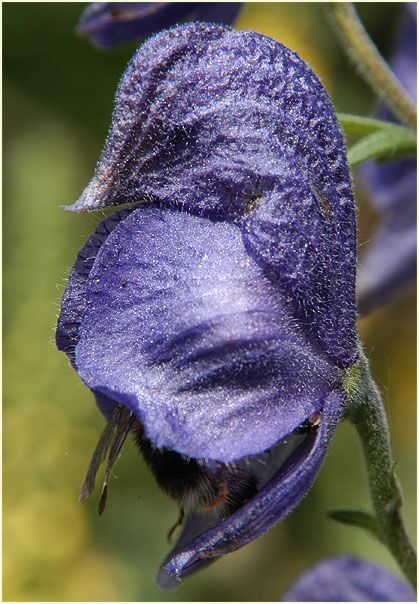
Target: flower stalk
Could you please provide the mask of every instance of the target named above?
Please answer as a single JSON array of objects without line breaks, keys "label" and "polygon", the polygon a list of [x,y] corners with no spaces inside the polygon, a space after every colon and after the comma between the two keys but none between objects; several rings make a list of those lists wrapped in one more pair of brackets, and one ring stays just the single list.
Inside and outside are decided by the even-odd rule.
[{"label": "flower stalk", "polygon": [[387,103],[402,122],[415,129],[417,124],[417,115],[414,104],[396,78],[370,38],[359,18],[351,2],[331,2],[327,4],[343,49],[358,69],[363,77],[377,95]]},{"label": "flower stalk", "polygon": [[395,473],[396,464],[391,449],[389,427],[381,395],[377,386],[371,375],[366,357],[362,352],[360,367],[363,374],[363,387],[356,390],[350,408],[348,416],[357,429],[362,445],[367,472],[370,494],[382,541],[391,552],[401,569],[412,585],[416,588],[416,553],[405,529],[401,515],[401,508],[403,501],[401,489]]}]

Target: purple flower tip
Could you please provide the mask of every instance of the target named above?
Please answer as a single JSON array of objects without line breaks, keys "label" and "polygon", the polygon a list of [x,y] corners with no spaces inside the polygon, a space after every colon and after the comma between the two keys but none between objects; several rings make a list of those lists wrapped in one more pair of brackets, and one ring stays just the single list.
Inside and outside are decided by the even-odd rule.
[{"label": "purple flower tip", "polygon": [[283,597],[282,601],[287,602],[416,602],[416,595],[413,589],[386,570],[371,562],[347,556],[342,556],[324,560],[302,573]]},{"label": "purple flower tip", "polygon": [[228,3],[219,2],[215,3],[183,2],[97,2],[89,5],[82,14],[76,29],[82,35],[86,36],[95,44],[103,48],[110,48],[116,44],[149,36],[174,25],[179,21],[184,19],[193,20],[203,20],[209,22],[232,25],[239,12],[242,4],[238,2]]},{"label": "purple flower tip", "polygon": [[[343,385],[345,373],[357,360],[357,335],[355,321],[355,229],[354,206],[342,137],[328,96],[312,71],[297,55],[273,40],[252,32],[237,32],[218,26],[195,24],[172,29],[148,41],[131,60],[118,88],[112,126],[95,175],[73,209],[92,209],[133,201],[146,200],[105,219],[79,253],[65,292],[57,328],[57,346],[67,354],[82,379],[96,395],[97,403],[112,427],[120,416],[115,443],[132,430],[142,455],[162,488],[180,503],[182,532],[159,574],[159,584],[166,588],[220,556],[248,543],[290,513],[308,491],[319,469],[346,402]],[[90,475],[83,497],[93,485]]]}]

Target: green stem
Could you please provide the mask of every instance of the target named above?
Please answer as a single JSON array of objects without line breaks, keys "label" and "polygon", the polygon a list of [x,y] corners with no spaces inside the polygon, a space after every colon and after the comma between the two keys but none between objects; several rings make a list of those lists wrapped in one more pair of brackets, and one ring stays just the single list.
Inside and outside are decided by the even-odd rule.
[{"label": "green stem", "polygon": [[416,553],[405,530],[401,516],[402,496],[401,489],[395,474],[395,463],[391,449],[388,423],[381,395],[370,373],[367,359],[362,352],[361,370],[364,374],[366,386],[353,395],[349,415],[356,427],[362,443],[367,471],[370,493],[382,540],[387,546],[412,585],[416,588]]},{"label": "green stem", "polygon": [[387,103],[401,120],[412,128],[416,128],[417,120],[415,105],[393,74],[373,43],[358,17],[351,2],[330,2],[326,4],[330,9],[338,35],[342,43],[342,47],[359,70],[361,74],[377,95]]}]

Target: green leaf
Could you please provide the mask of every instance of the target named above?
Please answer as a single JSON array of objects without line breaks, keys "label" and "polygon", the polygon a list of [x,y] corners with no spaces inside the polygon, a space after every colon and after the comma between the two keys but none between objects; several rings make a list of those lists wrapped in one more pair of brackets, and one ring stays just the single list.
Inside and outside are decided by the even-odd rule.
[{"label": "green leaf", "polygon": [[368,135],[361,139],[350,148],[348,152],[348,159],[349,163],[352,167],[370,159],[375,158],[383,160],[395,159],[400,157],[416,155],[416,135],[412,130],[400,127],[385,128]]},{"label": "green leaf", "polygon": [[372,536],[380,541],[382,541],[378,523],[374,516],[367,512],[356,510],[333,510],[328,512],[328,517],[338,522],[351,526],[356,526],[365,530]]},{"label": "green leaf", "polygon": [[338,113],[337,116],[346,136],[362,136],[362,138],[358,141],[349,149],[348,158],[350,165],[354,166],[373,158],[381,160],[389,160],[407,156],[412,156],[416,155],[416,133],[413,129],[400,126],[396,124],[372,118],[361,116],[348,114]]},{"label": "green leaf", "polygon": [[357,115],[341,113],[337,113],[337,117],[340,124],[346,135],[367,135],[380,130],[387,129],[396,130],[400,129],[404,130],[405,129],[393,123],[377,119]]}]

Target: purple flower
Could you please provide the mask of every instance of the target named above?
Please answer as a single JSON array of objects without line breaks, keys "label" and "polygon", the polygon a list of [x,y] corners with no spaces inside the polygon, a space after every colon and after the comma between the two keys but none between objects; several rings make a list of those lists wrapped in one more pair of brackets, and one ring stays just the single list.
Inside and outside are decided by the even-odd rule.
[{"label": "purple flower", "polygon": [[[417,177],[416,158],[399,160],[388,163],[368,162],[360,168],[360,173],[375,206],[382,214],[382,219],[372,239],[361,258],[358,280],[359,309],[362,313],[366,313],[384,304],[402,291],[416,280],[416,205]],[[416,101],[416,4],[406,4],[407,11],[399,34],[397,48],[391,63],[393,71],[410,96]],[[380,109],[380,118],[394,120],[389,110]]]},{"label": "purple flower", "polygon": [[413,589],[381,567],[373,563],[348,556],[342,556],[323,560],[300,575],[284,596],[282,601],[287,602],[375,602],[416,602],[416,595]]},{"label": "purple flower", "polygon": [[97,2],[89,5],[83,13],[77,26],[77,31],[81,34],[88,37],[94,44],[104,48],[109,48],[118,43],[134,40],[149,36],[174,25],[181,19],[198,20],[229,25],[233,23],[242,7],[240,2],[225,3],[174,2]]},{"label": "purple flower", "polygon": [[129,410],[125,428],[134,430],[141,451],[161,487],[179,501],[184,526],[181,536],[163,564],[158,583],[165,588],[219,556],[245,545],[290,513],[308,491],[320,467],[337,422],[342,418],[346,402],[345,388],[357,359],[355,292],[355,227],[354,206],[343,141],[329,98],[312,70],[291,50],[257,33],[194,23],[165,32],[148,41],[132,59],[119,85],[111,130],[93,178],[72,209],[87,210],[130,202],[146,201],[108,216],[80,252],[65,292],[57,330],[57,346],[67,354],[83,380],[96,395],[99,408],[111,422],[118,404]]}]

